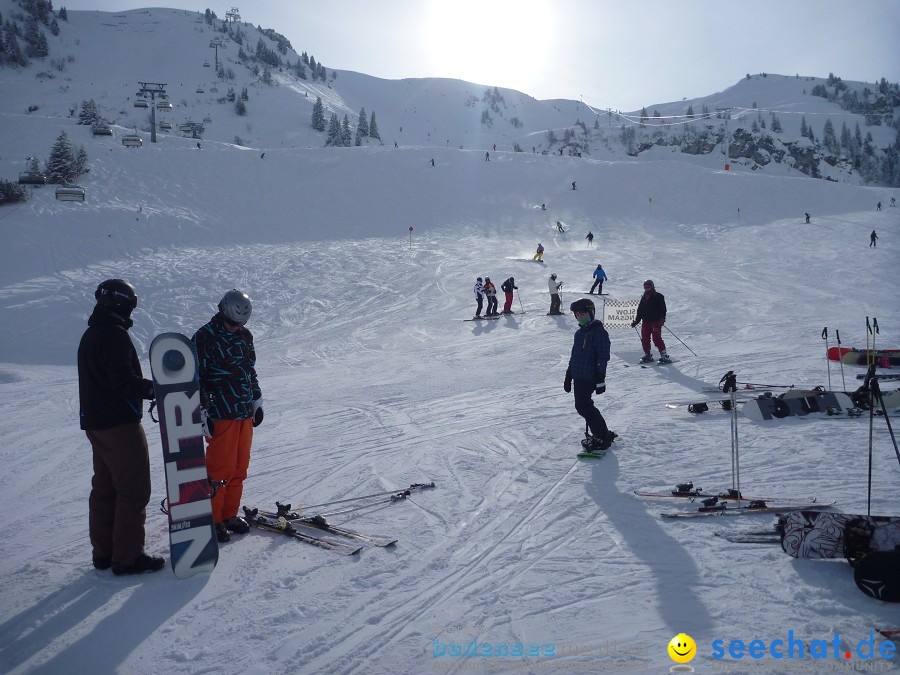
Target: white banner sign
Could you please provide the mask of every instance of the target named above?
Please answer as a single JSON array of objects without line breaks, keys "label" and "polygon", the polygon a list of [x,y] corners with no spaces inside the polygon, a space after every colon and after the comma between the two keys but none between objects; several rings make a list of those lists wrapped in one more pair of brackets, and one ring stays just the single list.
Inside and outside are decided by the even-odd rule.
[{"label": "white banner sign", "polygon": [[636,300],[619,301],[615,300],[609,300],[604,303],[604,315],[602,320],[606,329],[630,329],[635,317],[638,305],[640,301]]}]

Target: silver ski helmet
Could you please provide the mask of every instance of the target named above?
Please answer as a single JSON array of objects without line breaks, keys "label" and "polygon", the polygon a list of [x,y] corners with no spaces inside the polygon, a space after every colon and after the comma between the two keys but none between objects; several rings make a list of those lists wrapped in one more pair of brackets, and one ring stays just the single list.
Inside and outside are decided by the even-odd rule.
[{"label": "silver ski helmet", "polygon": [[134,287],[129,283],[121,279],[109,279],[100,283],[95,292],[95,298],[98,305],[112,308],[116,310],[130,314],[137,305],[137,296]]},{"label": "silver ski helmet", "polygon": [[224,318],[233,324],[244,326],[249,319],[252,311],[252,304],[250,298],[244,293],[236,289],[233,289],[225,294],[218,304],[218,308]]}]

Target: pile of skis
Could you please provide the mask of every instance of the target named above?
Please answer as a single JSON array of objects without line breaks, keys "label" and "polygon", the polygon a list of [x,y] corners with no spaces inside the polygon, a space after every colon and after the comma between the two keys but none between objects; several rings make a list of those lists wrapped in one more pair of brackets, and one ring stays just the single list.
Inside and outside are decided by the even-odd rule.
[{"label": "pile of skis", "polygon": [[356,511],[384,506],[407,499],[415,492],[435,487],[434,482],[412,484],[405,489],[388,491],[319,504],[308,507],[312,514],[303,514],[300,508],[292,509],[291,505],[277,502],[275,511],[268,511],[253,507],[243,506],[244,516],[250,525],[259,529],[284,535],[315,546],[347,555],[357,555],[364,546],[386,547],[395,545],[398,540],[392,537],[365,533],[331,524],[326,518]]}]

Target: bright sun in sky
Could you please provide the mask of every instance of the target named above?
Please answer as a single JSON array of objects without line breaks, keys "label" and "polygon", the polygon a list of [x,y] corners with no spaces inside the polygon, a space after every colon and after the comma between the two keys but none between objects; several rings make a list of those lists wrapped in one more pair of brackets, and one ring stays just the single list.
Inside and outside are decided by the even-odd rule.
[{"label": "bright sun in sky", "polygon": [[527,91],[537,72],[553,67],[552,56],[557,30],[552,3],[541,0],[458,0],[451,2],[437,0],[430,3],[428,15],[419,37],[437,75],[462,79],[481,84],[505,86]]}]

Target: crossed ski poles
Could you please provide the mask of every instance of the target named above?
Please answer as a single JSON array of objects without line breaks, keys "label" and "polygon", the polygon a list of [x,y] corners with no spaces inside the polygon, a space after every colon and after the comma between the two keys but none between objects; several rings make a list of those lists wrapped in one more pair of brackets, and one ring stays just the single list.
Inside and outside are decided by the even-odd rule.
[{"label": "crossed ski poles", "polygon": [[[318,513],[314,515],[329,516],[343,514],[380,506],[388,505],[396,501],[406,500],[413,492],[436,487],[433,481],[429,483],[414,483],[404,489],[387,491],[349,498],[303,507],[304,510],[322,509],[347,504],[346,508],[341,507],[337,510]],[[368,502],[361,504],[354,504],[358,502]]]}]

